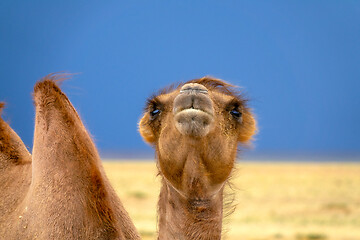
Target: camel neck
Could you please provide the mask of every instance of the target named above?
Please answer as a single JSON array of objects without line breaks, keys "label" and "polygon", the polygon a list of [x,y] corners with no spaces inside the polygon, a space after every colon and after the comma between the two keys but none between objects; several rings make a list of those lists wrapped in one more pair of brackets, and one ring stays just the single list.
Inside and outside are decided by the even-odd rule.
[{"label": "camel neck", "polygon": [[190,199],[183,196],[178,192],[164,180],[162,180],[162,184],[158,206],[159,216],[159,235],[158,239],[162,240],[165,239],[171,239],[188,240],[193,239],[202,240],[209,239],[221,239],[223,200],[223,191],[222,189],[214,196],[210,199],[202,200]]}]

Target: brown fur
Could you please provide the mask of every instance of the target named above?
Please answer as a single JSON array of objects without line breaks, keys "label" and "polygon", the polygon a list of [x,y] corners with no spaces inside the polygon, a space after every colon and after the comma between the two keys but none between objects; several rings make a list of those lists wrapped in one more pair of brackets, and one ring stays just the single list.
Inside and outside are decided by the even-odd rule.
[{"label": "brown fur", "polygon": [[105,175],[98,153],[91,139],[72,104],[55,83],[59,76],[55,75],[46,77],[35,85],[34,92],[34,101],[36,109],[34,144],[32,158],[18,136],[1,118],[0,123],[0,191],[3,195],[0,199],[0,239],[7,239],[140,239],[138,233]]},{"label": "brown fur", "polygon": [[[138,234],[128,215],[106,177],[96,149],[75,109],[56,83],[65,77],[58,75],[49,75],[34,86],[34,100],[36,112],[33,154],[32,157],[20,139],[7,123],[0,118],[0,191],[3,195],[0,199],[0,239],[140,239]],[[139,130],[144,139],[155,147],[159,172],[162,179],[162,184],[158,207],[159,219],[159,239],[220,239],[222,229],[224,186],[228,181],[234,165],[238,143],[248,144],[256,130],[256,123],[245,99],[235,91],[233,86],[218,79],[206,77],[188,81],[186,86],[197,86],[206,91],[195,96],[199,104],[208,108],[211,115],[203,113],[198,117],[206,122],[196,126],[195,132],[181,132],[183,127],[174,123],[174,100],[179,94],[184,84],[161,91],[159,95],[149,100],[145,112],[139,124]],[[230,113],[233,108],[242,113],[241,118],[234,118]],[[183,94],[176,104],[187,104],[188,98]],[[162,112],[156,117],[152,117],[150,113],[158,108]],[[0,114],[4,105],[0,102]]]},{"label": "brown fur", "polygon": [[[204,94],[198,93],[194,95],[200,105],[204,104],[204,110],[212,106],[214,113],[214,123],[209,132],[205,131],[205,135],[183,135],[176,126],[174,100],[181,94],[182,84],[175,88],[168,89],[149,100],[144,114],[139,123],[139,130],[145,141],[153,145],[156,151],[157,161],[162,183],[158,206],[159,218],[159,239],[220,239],[221,235],[223,212],[223,190],[233,169],[236,156],[238,143],[248,144],[256,130],[256,123],[250,109],[246,106],[246,100],[234,90],[233,86],[220,80],[209,77],[189,81],[184,89],[197,84],[204,86],[208,92]],[[242,113],[241,119],[236,119],[229,113],[233,108]],[[151,117],[151,112],[155,110],[162,111],[155,117]],[[188,99],[176,101],[186,103]],[[213,105],[209,105],[207,98],[211,100]],[[205,89],[197,85],[199,89]],[[204,132],[200,127],[199,131]]]}]

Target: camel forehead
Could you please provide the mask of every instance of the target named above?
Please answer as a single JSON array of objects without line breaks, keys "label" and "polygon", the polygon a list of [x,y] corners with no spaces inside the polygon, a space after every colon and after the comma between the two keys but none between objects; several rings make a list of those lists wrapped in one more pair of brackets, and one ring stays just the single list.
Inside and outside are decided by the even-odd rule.
[{"label": "camel forehead", "polygon": [[222,80],[208,77],[203,77],[203,78],[191,80],[184,83],[178,84],[176,87],[173,85],[169,87],[162,89],[156,97],[160,102],[167,103],[177,96],[180,91],[181,87],[189,83],[195,83],[200,84],[204,86],[208,89],[210,96],[214,97],[213,101],[214,100],[224,101],[226,102],[231,100],[235,98],[240,100],[238,93],[234,89],[236,87],[223,81]]},{"label": "camel forehead", "polygon": [[160,102],[165,103],[165,104],[169,102],[175,98],[179,91],[179,89],[177,89],[173,91],[168,93],[162,94],[156,97]]}]

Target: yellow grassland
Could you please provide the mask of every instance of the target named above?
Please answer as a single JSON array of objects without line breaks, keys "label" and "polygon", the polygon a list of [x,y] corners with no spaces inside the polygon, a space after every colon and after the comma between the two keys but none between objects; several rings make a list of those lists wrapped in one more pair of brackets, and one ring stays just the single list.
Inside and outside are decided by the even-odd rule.
[{"label": "yellow grassland", "polygon": [[[235,201],[236,211],[224,219],[224,239],[235,240],[320,240],[360,240],[360,163],[336,163],[266,162],[239,162],[231,179],[232,187],[226,190],[229,200],[235,192]],[[144,239],[156,239],[156,230],[157,220],[156,216],[158,195],[160,187],[160,183],[155,163],[151,161],[105,161],[104,166],[109,179],[117,192],[143,238]],[[227,212],[231,210],[228,206]]]}]

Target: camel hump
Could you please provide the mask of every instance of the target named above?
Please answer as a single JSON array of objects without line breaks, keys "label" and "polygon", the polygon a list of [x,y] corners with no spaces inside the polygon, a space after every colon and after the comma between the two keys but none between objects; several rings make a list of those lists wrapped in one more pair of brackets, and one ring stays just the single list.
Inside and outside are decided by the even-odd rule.
[{"label": "camel hump", "polygon": [[31,156],[26,147],[20,138],[12,128],[2,119],[1,114],[3,109],[5,105],[3,102],[0,102],[0,170],[10,166],[26,164],[31,162]]},{"label": "camel hump", "polygon": [[33,165],[35,168],[39,166],[43,169],[47,169],[45,166],[49,164],[50,170],[56,167],[62,168],[67,167],[66,162],[87,162],[86,166],[91,166],[87,163],[95,163],[99,161],[99,156],[90,136],[83,124],[77,112],[65,94],[63,93],[58,85],[58,82],[67,79],[69,75],[57,74],[50,74],[36,83],[33,95],[36,113],[35,118],[34,147],[33,145]]},{"label": "camel hump", "polygon": [[51,110],[53,105],[58,109],[63,111],[64,113],[67,112],[67,108],[70,108],[70,113],[78,118],[76,111],[66,96],[61,90],[58,84],[70,78],[71,74],[61,74],[53,73],[46,76],[36,83],[34,87],[34,94],[33,94],[36,110],[47,111]]},{"label": "camel hump", "polygon": [[[72,104],[56,83],[60,80],[64,80],[64,76],[58,75],[49,75],[37,83],[34,88],[35,118],[35,125],[32,168],[33,173],[32,178],[31,194],[32,202],[27,208],[36,210],[39,222],[33,222],[33,227],[36,228],[45,222],[50,223],[46,226],[61,226],[61,229],[76,229],[72,232],[60,232],[55,239],[116,239],[122,236],[126,239],[139,239],[137,232],[129,217],[105,175],[97,150],[89,134]],[[50,235],[54,229],[46,229]],[[65,234],[70,234],[77,237],[69,237]],[[84,222],[87,229],[92,229],[84,231]]]}]

